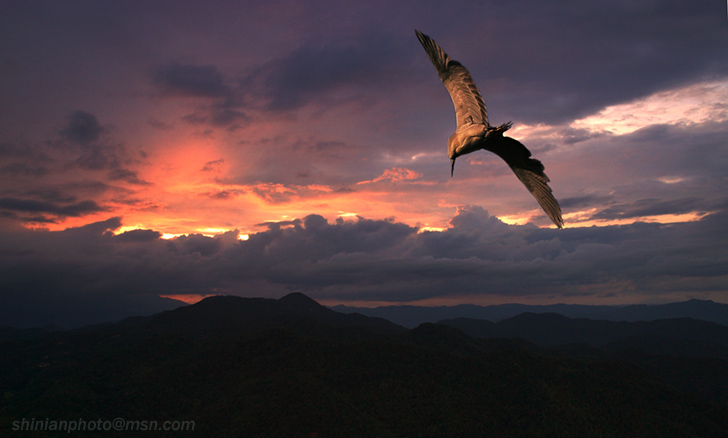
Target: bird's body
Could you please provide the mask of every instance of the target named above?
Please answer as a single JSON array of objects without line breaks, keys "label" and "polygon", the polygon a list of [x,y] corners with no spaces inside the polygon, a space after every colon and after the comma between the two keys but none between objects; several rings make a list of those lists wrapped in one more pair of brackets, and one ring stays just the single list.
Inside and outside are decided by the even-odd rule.
[{"label": "bird's body", "polygon": [[482,149],[495,153],[509,165],[519,179],[533,195],[558,228],[563,228],[563,223],[560,208],[548,185],[549,179],[544,172],[544,167],[540,161],[532,158],[527,148],[515,139],[503,135],[511,126],[510,122],[494,127],[489,124],[485,103],[467,69],[460,63],[451,59],[434,40],[418,31],[414,31],[435,67],[440,78],[449,92],[455,107],[457,126],[456,131],[448,139],[448,155],[451,160],[451,177],[454,172],[455,158]]}]

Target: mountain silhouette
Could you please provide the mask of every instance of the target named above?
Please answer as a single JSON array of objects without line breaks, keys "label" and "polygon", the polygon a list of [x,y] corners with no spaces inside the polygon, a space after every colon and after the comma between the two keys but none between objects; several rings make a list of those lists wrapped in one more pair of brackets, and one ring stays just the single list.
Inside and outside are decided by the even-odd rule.
[{"label": "mountain silhouette", "polygon": [[655,305],[602,306],[592,305],[572,305],[564,304],[542,305],[506,304],[501,305],[483,306],[466,304],[462,305],[433,307],[411,306],[385,306],[373,308],[362,308],[343,306],[335,306],[331,309],[344,313],[355,312],[370,316],[381,317],[409,328],[413,328],[422,323],[461,318],[484,319],[492,321],[500,321],[525,313],[555,313],[571,318],[584,318],[598,320],[621,321],[650,321],[662,319],[688,318],[713,322],[723,325],[728,325],[728,305],[707,300],[694,299],[684,302]]},{"label": "mountain silhouette", "polygon": [[576,318],[570,318],[554,313],[537,314],[533,313],[525,313],[514,317],[494,323],[490,321],[465,318],[460,318],[440,321],[441,324],[456,328],[473,337],[488,338],[521,338],[542,346],[553,346],[562,344],[581,343],[598,346],[622,339],[641,337],[652,337],[698,341],[728,347],[728,327],[716,323],[685,318],[650,321],[622,322]]},{"label": "mountain silhouette", "polygon": [[370,317],[354,313],[350,314],[339,313],[325,307],[302,293],[292,293],[279,299],[255,298],[246,298],[235,296],[211,296],[191,305],[182,307],[145,318],[133,318],[120,324],[135,326],[144,332],[161,333],[173,333],[182,335],[203,336],[214,334],[236,335],[256,333],[262,330],[285,327],[294,327],[300,330],[315,331],[319,328],[327,326],[361,332],[367,332],[383,335],[392,335],[405,332],[406,329],[381,318]]},{"label": "mountain silhouette", "polygon": [[[297,292],[278,299],[218,296],[156,315],[66,331],[23,332],[21,338],[0,340],[0,427],[4,431],[20,418],[112,418],[195,421],[195,432],[175,431],[174,436],[444,436],[684,436],[723,437],[728,429],[725,407],[728,403],[728,361],[719,356],[703,356],[714,345],[722,345],[725,326],[684,319],[637,323],[579,320],[553,314],[525,314],[502,321],[456,320],[462,328],[429,322],[409,330],[382,319],[336,312]],[[107,431],[97,431],[83,436],[107,436]],[[560,342],[593,342],[555,347]]]}]

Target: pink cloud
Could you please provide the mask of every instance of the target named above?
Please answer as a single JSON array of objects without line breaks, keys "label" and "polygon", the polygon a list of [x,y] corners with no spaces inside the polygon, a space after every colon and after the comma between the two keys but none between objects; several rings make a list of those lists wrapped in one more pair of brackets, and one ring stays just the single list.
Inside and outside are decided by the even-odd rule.
[{"label": "pink cloud", "polygon": [[361,181],[356,184],[360,184],[375,183],[384,180],[391,180],[392,182],[410,180],[414,180],[423,176],[420,173],[406,168],[400,167],[393,167],[393,168],[385,170],[383,174],[376,178],[372,180],[366,181]]}]

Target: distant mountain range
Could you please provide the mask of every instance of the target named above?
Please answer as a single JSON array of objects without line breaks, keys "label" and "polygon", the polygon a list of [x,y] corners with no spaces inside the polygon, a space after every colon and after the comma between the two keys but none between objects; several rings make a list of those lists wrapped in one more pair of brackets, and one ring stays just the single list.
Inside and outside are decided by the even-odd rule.
[{"label": "distant mountain range", "polygon": [[[411,330],[382,318],[334,311],[298,292],[277,300],[228,296],[210,297],[195,304],[153,315],[65,331],[2,329],[0,342],[0,436],[22,419],[74,420],[78,418],[112,420],[194,421],[195,431],[175,431],[173,436],[379,436],[384,437],[417,436],[460,437],[479,436],[682,436],[725,437],[728,423],[728,326],[689,318],[628,322],[571,318],[553,313],[524,313],[494,322],[481,319],[459,318],[421,324]],[[108,431],[93,431],[83,436],[108,436]],[[36,436],[57,436],[50,432]]]},{"label": "distant mountain range", "polygon": [[633,322],[596,320],[581,318],[570,318],[554,313],[537,314],[533,313],[526,313],[495,323],[489,321],[466,318],[461,318],[438,321],[438,324],[456,328],[470,336],[478,338],[521,338],[545,347],[579,343],[597,347],[602,347],[615,341],[636,338],[684,339],[711,345],[715,352],[728,352],[728,327],[716,323],[685,318],[664,319],[652,321],[637,321]]},{"label": "distant mountain range", "polygon": [[613,321],[649,321],[676,318],[689,318],[713,322],[728,326],[728,305],[706,300],[695,300],[658,305],[599,306],[557,304],[551,305],[535,305],[509,304],[488,306],[464,305],[433,307],[411,306],[385,306],[373,308],[354,307],[341,305],[330,308],[335,311],[345,313],[358,313],[369,316],[379,317],[410,328],[426,322],[435,322],[446,319],[463,318],[483,319],[495,322],[524,313],[555,313],[571,318],[583,318]]}]

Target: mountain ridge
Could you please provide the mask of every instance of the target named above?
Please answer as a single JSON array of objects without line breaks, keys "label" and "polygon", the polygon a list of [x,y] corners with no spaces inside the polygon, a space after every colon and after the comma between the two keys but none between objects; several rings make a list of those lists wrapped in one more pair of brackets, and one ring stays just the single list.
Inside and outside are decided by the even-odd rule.
[{"label": "mountain ridge", "polygon": [[511,318],[496,322],[466,318],[460,318],[438,321],[438,323],[458,329],[471,336],[481,338],[521,338],[542,346],[552,346],[581,343],[599,347],[621,339],[648,337],[683,339],[710,343],[728,348],[728,327],[713,322],[684,318],[675,318],[650,321],[618,321],[596,320],[584,318],[571,318],[555,313],[546,313],[540,314],[527,312]]},{"label": "mountain ridge", "polygon": [[583,318],[613,321],[647,321],[685,317],[712,322],[728,326],[728,304],[719,303],[709,300],[690,299],[686,301],[653,305],[641,304],[618,306],[563,304],[542,305],[506,304],[483,306],[468,304],[431,307],[405,305],[401,306],[384,306],[369,308],[338,305],[329,308],[344,313],[355,312],[370,316],[381,317],[408,328],[412,328],[424,322],[433,322],[461,317],[494,321],[504,320],[526,312],[535,313],[556,313],[571,318]]},{"label": "mountain ridge", "polygon": [[[146,317],[52,333],[38,337],[0,342],[0,385],[4,390],[0,403],[0,429],[20,418],[145,418],[151,411],[165,420],[194,420],[196,433],[208,436],[429,436],[629,436],[725,436],[728,425],[724,407],[728,406],[728,359],[699,356],[712,344],[687,341],[680,348],[689,355],[666,356],[675,342],[664,342],[647,351],[642,340],[634,337],[597,348],[570,344],[558,348],[541,346],[520,338],[479,338],[445,324],[426,323],[409,330],[387,321],[360,315],[338,313],[299,293],[275,299],[214,296],[195,304]],[[509,320],[470,322],[490,330],[508,328],[514,334],[541,331],[581,330],[588,322],[558,315],[525,313]],[[675,326],[663,333],[673,336],[697,326],[719,336],[726,327],[702,321],[679,319],[647,324]],[[595,322],[601,327],[623,326],[627,323]],[[87,436],[104,436],[105,431]]]}]

